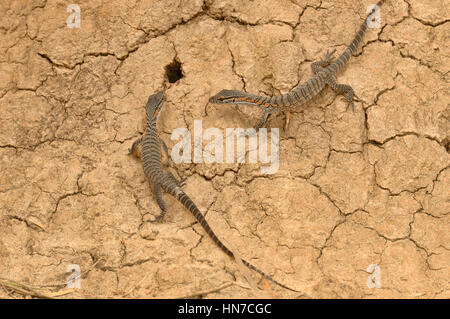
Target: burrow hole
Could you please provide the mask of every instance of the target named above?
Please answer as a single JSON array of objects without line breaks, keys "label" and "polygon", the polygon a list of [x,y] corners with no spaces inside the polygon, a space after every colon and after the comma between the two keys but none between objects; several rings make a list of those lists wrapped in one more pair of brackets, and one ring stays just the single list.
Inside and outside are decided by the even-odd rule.
[{"label": "burrow hole", "polygon": [[169,83],[174,83],[176,82],[183,77],[182,71],[181,68],[181,64],[178,60],[174,59],[172,62],[165,67],[166,73]]}]

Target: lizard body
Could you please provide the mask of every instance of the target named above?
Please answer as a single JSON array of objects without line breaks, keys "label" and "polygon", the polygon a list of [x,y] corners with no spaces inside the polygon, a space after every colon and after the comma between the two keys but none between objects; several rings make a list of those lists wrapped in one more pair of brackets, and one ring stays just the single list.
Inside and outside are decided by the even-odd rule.
[{"label": "lizard body", "polygon": [[[145,174],[152,184],[155,196],[158,204],[161,210],[161,214],[157,217],[157,221],[162,221],[166,211],[166,206],[163,200],[162,193],[163,190],[175,197],[179,201],[191,212],[204,229],[208,235],[220,249],[230,257],[235,258],[233,252],[224,245],[210,227],[203,215],[194,203],[182,189],[180,184],[176,178],[169,172],[163,170],[161,159],[161,154],[160,147],[162,146],[168,158],[167,149],[164,143],[160,138],[156,127],[158,118],[164,103],[164,94],[162,91],[150,96],[146,106],[147,126],[143,136],[134,141],[129,152],[137,157],[141,157]],[[256,267],[242,259],[243,264],[262,275],[265,278],[288,290],[299,292],[280,283]]]},{"label": "lizard body", "polygon": [[257,95],[237,90],[223,90],[210,98],[208,103],[223,104],[244,104],[258,106],[263,109],[263,113],[255,128],[258,129],[264,125],[270,115],[282,111],[286,114],[285,130],[289,123],[290,110],[307,102],[312,99],[321,92],[327,84],[335,91],[339,93],[344,93],[349,105],[354,106],[353,100],[354,92],[351,86],[344,84],[340,84],[336,82],[336,75],[343,67],[353,54],[360,43],[367,29],[367,24],[376,10],[376,8],[381,6],[386,0],[380,0],[367,16],[352,42],[340,56],[333,63],[332,61],[335,50],[327,52],[323,60],[314,62],[311,67],[315,75],[307,81],[291,91],[285,94],[270,97]]}]

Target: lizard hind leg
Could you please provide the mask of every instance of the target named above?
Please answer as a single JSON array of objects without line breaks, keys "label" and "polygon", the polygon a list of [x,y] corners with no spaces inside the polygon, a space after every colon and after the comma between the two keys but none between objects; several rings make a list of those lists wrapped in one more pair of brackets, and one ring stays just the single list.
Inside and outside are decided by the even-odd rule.
[{"label": "lizard hind leg", "polygon": [[263,112],[260,118],[256,124],[254,128],[254,131],[250,134],[242,132],[240,135],[240,136],[244,137],[251,136],[255,136],[253,135],[257,134],[258,130],[263,127],[272,113],[271,111],[264,107]]},{"label": "lizard hind leg", "polygon": [[340,84],[336,82],[336,78],[333,76],[331,76],[326,79],[327,84],[335,91],[338,93],[343,93],[348,103],[347,107],[347,111],[351,105],[352,111],[354,111],[354,103],[353,98],[355,95],[354,91],[350,85],[344,84]]},{"label": "lizard hind leg", "polygon": [[154,221],[151,222],[155,223],[159,223],[162,222],[167,210],[166,205],[163,199],[162,192],[162,188],[160,184],[156,182],[153,182],[153,192],[154,194],[159,207],[160,207],[161,211],[161,213],[157,216],[156,216]]},{"label": "lizard hind leg", "polygon": [[165,174],[167,179],[172,182],[177,186],[181,188],[181,187],[185,186],[185,182],[186,178],[181,178],[183,179],[179,180],[170,172],[168,170]]}]

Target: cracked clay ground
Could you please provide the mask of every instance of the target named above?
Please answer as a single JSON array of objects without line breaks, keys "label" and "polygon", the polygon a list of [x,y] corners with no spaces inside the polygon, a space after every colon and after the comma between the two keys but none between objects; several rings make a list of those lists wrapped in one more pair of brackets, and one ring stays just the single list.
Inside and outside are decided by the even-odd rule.
[{"label": "cracked clay ground", "polygon": [[[255,124],[260,113],[253,108],[206,104],[208,97],[225,88],[267,95],[286,93],[312,76],[311,63],[321,58],[330,47],[341,53],[354,37],[371,1],[291,0],[213,0],[87,1],[0,1],[0,297],[17,298],[40,294],[67,298],[124,297],[291,298],[373,298],[406,297],[421,298],[450,297],[450,206],[449,11],[444,1],[387,0],[381,11],[381,28],[369,29],[360,48],[337,77],[339,82],[353,85],[357,98],[354,112],[346,110],[346,101],[328,88],[310,102],[296,110],[287,131],[280,130],[280,168],[274,175],[261,175],[258,164],[171,164],[170,170],[179,177],[186,177],[185,192],[193,199],[217,234],[237,253],[284,284],[302,292],[297,294],[272,285],[253,272],[246,272],[216,247],[186,209],[167,194],[168,214],[164,224],[144,223],[145,218],[160,213],[139,161],[126,155],[131,144],[143,131],[145,123],[144,105],[149,95],[165,87],[167,99],[158,126],[169,149],[177,142],[169,139],[174,128],[187,127],[192,131],[194,120],[203,120],[203,128],[249,127]],[[82,274],[81,289],[67,292],[65,284],[69,264],[79,264]],[[81,29],[67,28],[67,5],[75,2],[81,6]],[[367,287],[370,264],[379,265],[380,288]],[[180,63],[183,77],[170,83],[166,66]],[[283,113],[269,119],[267,128],[283,128]],[[262,289],[251,289],[253,283]]]}]

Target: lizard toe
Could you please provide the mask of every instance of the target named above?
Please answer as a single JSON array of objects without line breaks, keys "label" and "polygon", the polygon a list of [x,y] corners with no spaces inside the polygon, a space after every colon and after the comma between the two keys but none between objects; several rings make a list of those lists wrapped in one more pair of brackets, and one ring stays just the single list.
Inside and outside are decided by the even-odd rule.
[{"label": "lizard toe", "polygon": [[347,107],[346,110],[347,112],[350,108],[353,113],[355,109],[353,100],[349,101],[348,101]]},{"label": "lizard toe", "polygon": [[159,215],[158,217],[157,215],[153,221],[149,220],[148,222],[156,224],[160,224],[164,222],[164,215]]}]

